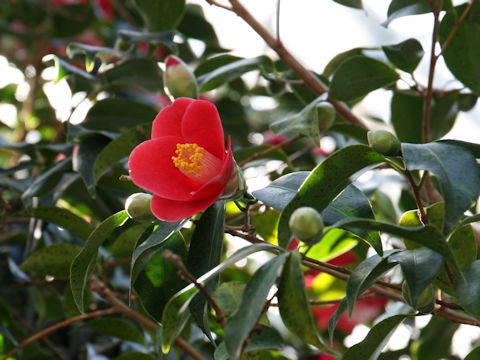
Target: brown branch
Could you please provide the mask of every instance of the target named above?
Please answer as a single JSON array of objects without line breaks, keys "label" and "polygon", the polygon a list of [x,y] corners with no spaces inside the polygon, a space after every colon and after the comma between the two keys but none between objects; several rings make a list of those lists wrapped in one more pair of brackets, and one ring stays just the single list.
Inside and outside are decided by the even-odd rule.
[{"label": "brown branch", "polygon": [[407,179],[411,186],[414,193],[414,197],[418,208],[420,220],[423,225],[425,225],[429,224],[429,220],[427,215],[425,211],[423,203],[420,197],[418,186],[410,171],[405,167],[405,175]]},{"label": "brown branch", "polygon": [[298,135],[296,136],[291,138],[282,142],[282,143],[278,144],[260,152],[258,152],[245,159],[238,164],[241,167],[248,163],[266,155],[277,150],[286,146],[303,137],[303,135]]},{"label": "brown branch", "polygon": [[190,273],[184,265],[180,257],[169,250],[165,250],[162,254],[163,258],[167,259],[173,262],[178,269],[181,277],[187,281],[193,284],[197,287],[199,291],[204,297],[209,304],[214,310],[216,315],[216,319],[219,324],[223,329],[225,326],[226,320],[224,312],[216,302],[205,288],[203,284],[198,282],[196,278]]},{"label": "brown branch", "polygon": [[232,8],[220,3],[215,0],[206,0],[210,5],[214,5],[221,8],[231,11],[232,11]]},{"label": "brown branch", "polygon": [[440,55],[444,54],[445,51],[448,46],[458,31],[458,30],[461,25],[465,20],[468,14],[472,8],[476,0],[472,0],[467,6],[466,8],[460,17],[457,23],[456,23],[447,37],[441,48],[441,50]]},{"label": "brown branch", "polygon": [[100,310],[84,314],[62,321],[42,330],[21,342],[17,348],[13,349],[1,359],[4,360],[14,356],[19,350],[24,348],[35,341],[39,340],[53,332],[76,322],[82,321],[88,319],[102,316],[114,314],[120,311],[114,308],[108,308],[110,309]]},{"label": "brown branch", "polygon": [[[250,26],[280,57],[288,65],[302,78],[306,86],[318,95],[324,94],[328,92],[328,88],[320,79],[307,69],[287,50],[279,39],[271,35],[263,25],[259,23],[245,7],[241,4],[239,0],[229,0],[232,6],[232,10]],[[353,114],[349,108],[344,104],[330,98],[326,100],[333,105],[337,113],[348,122],[349,122],[362,127],[367,128],[360,118]]]}]

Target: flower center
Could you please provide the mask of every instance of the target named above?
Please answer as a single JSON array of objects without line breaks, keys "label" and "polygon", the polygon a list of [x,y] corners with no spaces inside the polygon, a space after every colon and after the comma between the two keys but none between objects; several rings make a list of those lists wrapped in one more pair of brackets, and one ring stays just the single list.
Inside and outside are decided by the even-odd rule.
[{"label": "flower center", "polygon": [[185,175],[200,185],[204,184],[221,171],[222,161],[197,144],[185,143],[187,144],[177,144],[177,148],[175,152],[177,156],[172,156],[172,160],[175,167],[176,167]]}]

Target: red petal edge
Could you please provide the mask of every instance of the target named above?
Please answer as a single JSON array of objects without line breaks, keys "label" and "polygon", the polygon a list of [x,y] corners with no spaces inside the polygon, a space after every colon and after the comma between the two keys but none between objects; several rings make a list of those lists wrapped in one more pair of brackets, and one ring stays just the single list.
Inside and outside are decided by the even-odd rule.
[{"label": "red petal edge", "polygon": [[152,127],[152,139],[164,136],[177,136],[182,137],[181,125],[184,114],[188,106],[196,100],[188,98],[180,98],[175,100],[173,104],[168,106],[161,110],[154,120]]},{"label": "red petal edge", "polygon": [[195,201],[178,201],[162,198],[154,194],[151,203],[151,209],[154,215],[161,220],[168,221],[176,221],[188,218],[196,214],[205,209],[215,202],[218,197],[207,198]]}]

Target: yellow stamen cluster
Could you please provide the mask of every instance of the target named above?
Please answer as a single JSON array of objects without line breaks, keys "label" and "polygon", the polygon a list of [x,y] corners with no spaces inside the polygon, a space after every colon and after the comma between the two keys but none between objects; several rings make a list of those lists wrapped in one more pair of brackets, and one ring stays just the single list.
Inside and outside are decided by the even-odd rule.
[{"label": "yellow stamen cluster", "polygon": [[175,166],[188,174],[194,174],[200,172],[202,168],[201,162],[205,155],[205,149],[197,144],[191,144],[187,143],[185,144],[177,144],[177,148],[175,152],[177,156],[173,156],[172,160]]}]

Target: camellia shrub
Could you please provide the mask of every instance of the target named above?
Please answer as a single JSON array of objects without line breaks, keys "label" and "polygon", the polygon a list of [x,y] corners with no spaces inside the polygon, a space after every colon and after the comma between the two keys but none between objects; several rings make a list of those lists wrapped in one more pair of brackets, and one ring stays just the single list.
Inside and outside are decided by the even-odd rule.
[{"label": "camellia shrub", "polygon": [[[480,144],[446,138],[460,113],[473,110],[480,92],[480,2],[441,0],[390,0],[383,27],[401,17],[427,14],[433,42],[428,47],[415,38],[375,48],[356,47],[335,56],[319,74],[304,66],[281,41],[281,1],[271,11],[277,25],[268,30],[240,0],[205,1],[240,18],[267,43],[269,55],[242,59],[221,46],[200,5],[183,0],[6,0],[0,2],[0,164],[0,359],[105,359],[128,360],[171,359],[367,359],[480,359],[480,340],[474,338],[460,350],[452,346],[455,334],[477,332],[480,325],[480,262],[478,258],[478,200],[480,193]],[[356,111],[365,97],[379,89],[390,96],[389,118],[371,120]],[[451,72],[444,88],[434,86],[439,61]],[[349,7],[365,17],[361,0],[332,0],[332,5]],[[415,76],[421,59],[430,65],[426,82]],[[253,106],[259,99],[272,104],[266,111]],[[364,337],[352,337],[356,329],[364,329]]]}]

